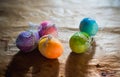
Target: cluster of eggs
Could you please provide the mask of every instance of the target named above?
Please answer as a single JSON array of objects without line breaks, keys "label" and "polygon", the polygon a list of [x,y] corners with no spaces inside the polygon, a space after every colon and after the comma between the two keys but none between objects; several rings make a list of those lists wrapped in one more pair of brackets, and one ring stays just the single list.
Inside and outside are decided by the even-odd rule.
[{"label": "cluster of eggs", "polygon": [[27,31],[21,32],[18,36],[16,40],[16,46],[23,52],[30,52],[34,50],[38,45],[38,50],[39,50],[41,54],[47,58],[54,59],[62,55],[63,49],[62,43],[56,38],[58,36],[58,32],[56,27],[55,24],[54,24],[50,21],[44,21],[39,24],[41,25],[38,25],[38,29],[37,30],[33,29],[35,30],[32,30],[35,25],[36,24],[30,24],[31,27],[32,25],[32,29],[31,29]]},{"label": "cluster of eggs", "polygon": [[92,40],[93,36],[95,36],[98,31],[98,25],[96,21],[94,19],[90,18],[85,18],[80,22],[79,29],[80,31],[75,33],[75,34],[72,35],[69,41],[69,44],[72,51],[76,53],[82,53],[87,51],[91,45]]},{"label": "cluster of eggs", "polygon": [[[16,46],[23,52],[30,52],[34,50],[34,49],[38,47],[38,49],[41,54],[47,58],[52,59],[58,58],[58,57],[62,55],[63,51],[63,46],[61,42],[56,38],[58,36],[58,32],[56,27],[55,24],[54,24],[50,21],[45,21],[41,22],[38,26],[37,31],[36,29],[32,30],[35,25],[30,23],[31,29],[27,31],[25,31],[19,34],[16,40]],[[98,26],[97,22],[93,19],[89,18],[85,18],[80,22],[79,29],[80,31],[75,33],[75,34],[72,35],[69,41],[69,44],[72,51],[76,53],[82,53],[88,50],[91,45],[91,43],[93,36],[95,36],[98,31]]]}]

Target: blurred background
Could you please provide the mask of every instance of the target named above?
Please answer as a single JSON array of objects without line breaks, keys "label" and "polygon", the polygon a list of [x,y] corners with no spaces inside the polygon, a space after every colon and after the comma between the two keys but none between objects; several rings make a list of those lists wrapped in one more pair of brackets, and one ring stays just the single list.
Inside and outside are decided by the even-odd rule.
[{"label": "blurred background", "polygon": [[119,19],[120,21],[120,0],[85,0],[86,1],[78,0],[68,0],[70,1],[62,0],[49,0],[51,1],[45,0],[28,0],[30,1],[24,0],[0,0],[0,26],[1,28],[16,27],[22,27],[27,25],[30,21],[38,24],[43,20],[50,20],[54,21],[57,25],[59,27],[68,27],[77,28],[80,22],[80,20],[84,18],[85,17],[90,17],[96,19],[100,27],[113,26],[119,26],[120,24]]},{"label": "blurred background", "polygon": [[31,22],[39,24],[41,21],[46,20],[50,20],[57,24],[57,27],[65,27],[74,28],[78,28],[78,26],[81,20],[85,17],[90,17],[96,19],[99,25],[99,27],[119,27],[120,23],[119,21],[120,19],[120,0],[83,0],[85,1],[79,0],[68,0],[70,1],[62,0],[28,0],[30,1],[24,0],[0,0],[0,26],[1,30],[0,35],[13,35],[10,29],[17,30],[14,32],[14,36],[21,28],[26,27],[28,27],[28,22]]}]

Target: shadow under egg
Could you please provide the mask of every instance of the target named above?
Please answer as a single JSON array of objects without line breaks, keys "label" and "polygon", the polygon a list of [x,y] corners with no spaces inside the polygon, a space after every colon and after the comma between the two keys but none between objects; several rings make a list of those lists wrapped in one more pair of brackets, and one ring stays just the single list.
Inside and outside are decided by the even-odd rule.
[{"label": "shadow under egg", "polygon": [[91,49],[84,53],[76,54],[78,53],[71,52],[69,56],[68,57],[67,62],[66,60],[65,71],[65,76],[68,77],[86,77],[86,76],[88,72],[89,65],[88,64],[89,62],[93,57],[95,53],[96,47],[94,44]]},{"label": "shadow under egg", "polygon": [[58,77],[59,71],[59,64],[58,59],[52,59],[54,60],[48,59],[46,58],[41,55],[37,48],[31,52],[27,53],[24,53],[20,51],[15,55],[14,55],[12,60],[9,64],[5,74],[5,77],[26,77],[27,75],[31,75],[33,77]]}]

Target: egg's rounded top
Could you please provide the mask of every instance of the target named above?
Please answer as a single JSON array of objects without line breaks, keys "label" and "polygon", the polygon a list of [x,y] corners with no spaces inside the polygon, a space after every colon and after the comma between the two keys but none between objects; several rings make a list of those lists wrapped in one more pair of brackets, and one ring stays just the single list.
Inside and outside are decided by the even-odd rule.
[{"label": "egg's rounded top", "polygon": [[90,18],[84,18],[80,23],[79,28],[81,32],[84,32],[91,36],[95,36],[98,31],[98,25],[96,21],[94,19]]}]

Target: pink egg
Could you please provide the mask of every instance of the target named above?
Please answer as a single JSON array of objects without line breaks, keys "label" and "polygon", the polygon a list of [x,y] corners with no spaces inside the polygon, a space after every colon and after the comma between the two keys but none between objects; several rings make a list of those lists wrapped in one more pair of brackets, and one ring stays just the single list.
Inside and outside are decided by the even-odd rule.
[{"label": "pink egg", "polygon": [[56,24],[54,24],[50,21],[45,21],[41,22],[41,23],[38,29],[40,30],[38,31],[39,33],[40,38],[41,37],[45,35],[49,35],[48,34],[55,36],[56,38],[58,34],[57,29],[55,25]]}]

